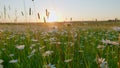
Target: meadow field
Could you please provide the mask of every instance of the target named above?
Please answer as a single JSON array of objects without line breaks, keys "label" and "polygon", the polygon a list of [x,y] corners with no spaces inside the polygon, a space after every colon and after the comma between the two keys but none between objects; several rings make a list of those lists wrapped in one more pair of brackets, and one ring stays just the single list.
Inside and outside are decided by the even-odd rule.
[{"label": "meadow field", "polygon": [[15,24],[8,24],[10,23],[4,24],[5,23],[0,24],[0,68],[120,68],[120,34],[119,36],[120,28],[120,22],[72,22],[72,24],[70,23],[36,23],[29,24],[31,23]]}]

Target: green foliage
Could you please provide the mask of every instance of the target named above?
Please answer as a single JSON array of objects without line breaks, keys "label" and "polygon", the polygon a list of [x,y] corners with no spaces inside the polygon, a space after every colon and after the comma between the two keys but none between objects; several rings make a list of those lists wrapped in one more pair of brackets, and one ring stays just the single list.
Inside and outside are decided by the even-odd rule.
[{"label": "green foliage", "polygon": [[[62,29],[56,32],[45,32],[37,31],[35,32],[29,31],[25,33],[16,32],[8,31],[1,32],[0,41],[0,59],[4,60],[5,61],[1,64],[5,67],[3,68],[43,68],[50,63],[54,65],[55,65],[56,68],[97,68],[98,66],[98,64],[96,62],[96,55],[99,55],[99,57],[105,58],[105,59],[108,63],[109,68],[117,68],[118,52],[117,47],[113,45],[109,45],[105,44],[102,43],[102,39],[108,39],[112,41],[118,41],[118,32],[115,31],[110,29],[98,28],[82,28],[74,26],[69,26],[71,27],[62,27]],[[20,46],[21,45],[25,45],[25,48],[20,50],[21,49],[17,49],[16,46]],[[106,47],[103,49],[97,49],[98,45],[103,45]],[[17,59],[18,61],[14,63],[9,63],[10,60],[14,60]],[[9,55],[12,54],[13,54],[13,56]]]}]

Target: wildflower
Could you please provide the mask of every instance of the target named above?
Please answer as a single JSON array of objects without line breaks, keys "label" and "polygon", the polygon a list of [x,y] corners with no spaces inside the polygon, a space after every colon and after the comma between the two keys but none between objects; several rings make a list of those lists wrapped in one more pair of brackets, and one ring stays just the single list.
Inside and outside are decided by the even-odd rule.
[{"label": "wildflower", "polygon": [[65,45],[67,45],[67,42],[64,42]]},{"label": "wildflower", "polygon": [[9,63],[17,63],[18,62],[17,58],[16,60],[10,60]]},{"label": "wildflower", "polygon": [[102,43],[105,44],[109,44],[110,42],[110,40],[106,40],[102,39]]},{"label": "wildflower", "polygon": [[42,32],[41,35],[44,36],[48,36],[49,35],[48,32]]},{"label": "wildflower", "polygon": [[21,36],[20,39],[25,40],[25,37],[23,36]]},{"label": "wildflower", "polygon": [[74,35],[75,38],[78,36],[76,32]]},{"label": "wildflower", "polygon": [[114,45],[119,46],[119,43],[114,41],[111,41],[110,44]]},{"label": "wildflower", "polygon": [[68,33],[66,30],[63,30],[61,33],[61,35],[64,35]]},{"label": "wildflower", "polygon": [[103,45],[98,45],[97,48],[100,49],[104,49],[106,47]]},{"label": "wildflower", "polygon": [[34,54],[36,51],[34,48],[31,53],[32,54]]},{"label": "wildflower", "polygon": [[105,59],[101,58],[96,59],[98,60],[97,63],[101,63],[105,61]]},{"label": "wildflower", "polygon": [[36,44],[32,44],[30,47],[30,49],[31,49],[36,46]]},{"label": "wildflower", "polygon": [[47,40],[49,39],[44,39],[45,42],[49,41]]},{"label": "wildflower", "polygon": [[7,45],[7,43],[2,44],[5,45]]},{"label": "wildflower", "polygon": [[5,49],[7,48],[2,48],[3,51],[7,50]]},{"label": "wildflower", "polygon": [[4,62],[4,60],[0,59],[0,64]]},{"label": "wildflower", "polygon": [[97,63],[100,67],[101,68],[108,68],[107,60],[106,62],[105,59],[101,58],[97,58]]},{"label": "wildflower", "polygon": [[100,65],[101,68],[109,68],[107,62],[102,62]]},{"label": "wildflower", "polygon": [[40,50],[46,47],[44,46],[38,48],[40,49]]},{"label": "wildflower", "polygon": [[35,54],[29,54],[31,55],[27,56],[29,58],[30,58]]},{"label": "wildflower", "polygon": [[52,42],[49,44],[56,44],[60,45],[62,43],[60,42]]},{"label": "wildflower", "polygon": [[119,46],[119,43],[115,41],[106,40],[102,40],[103,43],[106,44]]},{"label": "wildflower", "polygon": [[23,50],[25,47],[25,45],[20,45],[15,47],[18,48],[16,49]]},{"label": "wildflower", "polygon": [[75,44],[73,42],[69,42],[70,46],[73,46]]},{"label": "wildflower", "polygon": [[0,64],[0,68],[3,68],[3,65]]},{"label": "wildflower", "polygon": [[60,45],[62,43],[60,42],[56,42],[56,44]]},{"label": "wildflower", "polygon": [[37,42],[39,40],[33,39],[32,40],[33,42]]},{"label": "wildflower", "polygon": [[68,59],[63,62],[66,62],[67,63],[72,61],[72,59]]},{"label": "wildflower", "polygon": [[52,42],[56,41],[56,38],[54,37],[52,38],[48,39]]},{"label": "wildflower", "polygon": [[9,37],[5,38],[8,40],[11,38]]},{"label": "wildflower", "polygon": [[53,66],[50,62],[49,64],[44,66],[46,68],[56,68],[54,64]]},{"label": "wildflower", "polygon": [[43,56],[48,56],[52,54],[54,52],[52,51],[45,51],[47,52],[43,53]]},{"label": "wildflower", "polygon": [[13,54],[8,55],[11,57],[15,55]]},{"label": "wildflower", "polygon": [[113,30],[120,32],[120,27],[113,27]]},{"label": "wildflower", "polygon": [[29,58],[33,56],[36,51],[34,48],[29,56],[26,56]]}]

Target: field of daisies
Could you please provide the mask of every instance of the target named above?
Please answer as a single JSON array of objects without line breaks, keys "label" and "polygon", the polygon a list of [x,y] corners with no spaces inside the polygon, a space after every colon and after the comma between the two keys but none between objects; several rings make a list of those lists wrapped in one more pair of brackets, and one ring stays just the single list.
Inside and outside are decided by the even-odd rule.
[{"label": "field of daisies", "polygon": [[[11,30],[9,30],[9,28],[4,28],[7,30],[0,30],[0,68],[119,68],[120,66],[120,47],[119,49],[120,37],[119,39],[120,26],[119,28],[120,23],[95,23],[79,23],[75,24],[67,23],[66,24],[58,25],[53,25],[48,28],[49,25],[45,26],[46,28],[46,30],[39,30],[41,27],[45,27],[39,25],[39,29],[37,27],[33,27],[38,29],[33,30],[30,26],[30,29],[26,29],[26,31],[19,31],[22,30],[24,26],[20,28]],[[13,28],[11,24],[10,27],[11,28]],[[14,25],[13,25],[14,27],[16,26]],[[18,27],[20,26],[18,25],[17,25]]]}]

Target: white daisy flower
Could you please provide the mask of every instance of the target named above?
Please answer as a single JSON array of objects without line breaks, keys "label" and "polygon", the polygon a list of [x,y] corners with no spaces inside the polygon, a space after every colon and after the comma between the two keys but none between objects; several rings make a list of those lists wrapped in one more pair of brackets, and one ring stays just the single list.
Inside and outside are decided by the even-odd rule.
[{"label": "white daisy flower", "polygon": [[29,56],[26,57],[31,58],[33,56],[36,51],[34,48]]},{"label": "white daisy flower", "polygon": [[97,64],[99,64],[100,68],[109,68],[108,65],[107,60],[106,62],[104,58],[97,58]]},{"label": "white daisy flower", "polygon": [[53,66],[50,62],[49,64],[44,66],[46,68],[56,68],[54,64]]},{"label": "white daisy flower", "polygon": [[16,49],[23,50],[25,47],[25,45],[20,45],[15,47],[18,48]]},{"label": "white daisy flower", "polygon": [[113,30],[120,32],[120,27],[113,27]]},{"label": "white daisy flower", "polygon": [[0,64],[4,62],[4,60],[0,59]]},{"label": "white daisy flower", "polygon": [[18,62],[17,58],[16,60],[10,60],[9,63],[17,63]]},{"label": "white daisy flower", "polygon": [[44,57],[47,56],[51,55],[53,52],[54,51],[47,51],[44,53],[43,54]]},{"label": "white daisy flower", "polygon": [[39,40],[33,39],[32,40],[33,42],[37,42]]},{"label": "white daisy flower", "polygon": [[56,41],[56,38],[54,37],[49,39],[51,42]]},{"label": "white daisy flower", "polygon": [[103,45],[98,45],[97,48],[100,49],[104,49],[106,47]]},{"label": "white daisy flower", "polygon": [[0,64],[0,68],[3,68],[3,65]]},{"label": "white daisy flower", "polygon": [[30,49],[34,49],[32,48],[36,46],[36,44],[32,44],[30,47]]},{"label": "white daisy flower", "polygon": [[110,42],[110,40],[106,40],[102,39],[102,43],[105,44],[109,44]]},{"label": "white daisy flower", "polygon": [[111,41],[110,44],[114,45],[119,46],[119,43],[114,41]]},{"label": "white daisy flower", "polygon": [[29,54],[31,55],[27,56],[29,58],[30,58],[35,54]]},{"label": "white daisy flower", "polygon": [[10,57],[14,56],[14,54],[9,54]]},{"label": "white daisy flower", "polygon": [[40,47],[39,46],[39,50],[44,49],[46,47],[44,46]]},{"label": "white daisy flower", "polygon": [[31,53],[32,54],[34,54],[36,51],[34,48]]},{"label": "white daisy flower", "polygon": [[107,62],[105,62],[107,61],[103,62],[100,64],[100,68],[109,68]]},{"label": "white daisy flower", "polygon": [[21,37],[19,38],[23,40],[26,38],[23,36]]},{"label": "white daisy flower", "polygon": [[72,59],[68,59],[63,62],[66,62],[67,63],[72,61]]},{"label": "white daisy flower", "polygon": [[7,48],[2,48],[3,51],[7,50],[5,49]]}]

